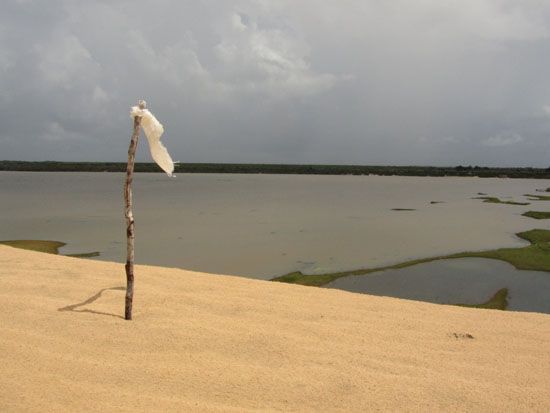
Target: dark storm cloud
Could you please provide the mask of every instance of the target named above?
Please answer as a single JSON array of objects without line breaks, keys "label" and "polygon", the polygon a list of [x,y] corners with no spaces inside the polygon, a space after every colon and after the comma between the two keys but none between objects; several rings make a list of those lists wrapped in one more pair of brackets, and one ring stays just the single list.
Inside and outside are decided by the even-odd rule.
[{"label": "dark storm cloud", "polygon": [[[543,1],[470,0],[461,2],[434,0],[381,2],[360,0],[316,1],[119,1],[3,1],[0,16],[0,159],[124,160],[130,128],[129,106],[143,96],[166,127],[165,141],[175,159],[184,162],[274,162],[546,165],[550,164],[550,81],[550,3]],[[139,156],[147,160],[146,150]]]}]

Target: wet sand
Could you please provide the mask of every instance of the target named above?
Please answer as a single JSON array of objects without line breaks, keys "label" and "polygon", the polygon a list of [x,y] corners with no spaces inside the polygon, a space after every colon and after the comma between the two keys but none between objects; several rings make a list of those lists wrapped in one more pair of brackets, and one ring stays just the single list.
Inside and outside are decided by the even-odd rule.
[{"label": "wet sand", "polygon": [[419,410],[424,411],[548,411],[550,407],[550,315],[469,309],[292,285],[158,267],[136,266],[135,321],[122,321],[124,270],[121,264],[50,255],[0,246],[0,355],[0,411],[244,411],[248,410],[325,411]]}]

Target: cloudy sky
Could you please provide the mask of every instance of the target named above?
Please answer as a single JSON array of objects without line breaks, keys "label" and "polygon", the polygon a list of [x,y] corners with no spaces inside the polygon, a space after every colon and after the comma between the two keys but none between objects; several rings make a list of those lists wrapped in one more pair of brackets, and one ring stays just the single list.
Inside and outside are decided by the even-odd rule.
[{"label": "cloudy sky", "polygon": [[[501,165],[550,166],[550,0],[193,0],[121,1],[3,0],[0,6],[0,159],[27,160],[125,161],[131,126],[129,107],[142,97],[166,128],[164,140],[174,159],[183,162],[247,162],[359,164]],[[138,159],[149,160],[146,147],[141,145]]]}]

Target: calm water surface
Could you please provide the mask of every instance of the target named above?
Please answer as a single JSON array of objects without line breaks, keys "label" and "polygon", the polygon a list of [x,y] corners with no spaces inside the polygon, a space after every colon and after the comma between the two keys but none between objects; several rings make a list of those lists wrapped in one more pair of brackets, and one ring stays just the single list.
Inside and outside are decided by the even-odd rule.
[{"label": "calm water surface", "polygon": [[[487,204],[471,198],[481,192],[504,198],[524,199],[521,195],[550,186],[549,181],[498,179],[352,176],[184,174],[172,179],[160,174],[136,174],[134,181],[134,210],[136,221],[136,262],[266,279],[295,270],[313,273],[386,265],[411,259],[463,251],[526,245],[514,233],[537,227],[547,228],[548,223],[520,216],[526,209],[550,210],[550,203],[535,202],[530,206]],[[100,251],[100,260],[125,261],[125,229],[122,194],[124,173],[40,173],[0,172],[0,239],[48,239],[68,242],[62,253]],[[416,211],[393,211],[392,208],[412,208]],[[429,201],[443,201],[437,205]]]},{"label": "calm water surface", "polygon": [[519,271],[509,264],[501,261],[481,258],[463,258],[436,261],[399,269],[382,271],[361,276],[351,276],[338,279],[325,286],[329,288],[336,288],[354,292],[367,293],[444,304],[479,304],[487,301],[494,293],[502,288],[509,288],[508,309],[512,310],[550,313],[550,273],[538,271]]}]

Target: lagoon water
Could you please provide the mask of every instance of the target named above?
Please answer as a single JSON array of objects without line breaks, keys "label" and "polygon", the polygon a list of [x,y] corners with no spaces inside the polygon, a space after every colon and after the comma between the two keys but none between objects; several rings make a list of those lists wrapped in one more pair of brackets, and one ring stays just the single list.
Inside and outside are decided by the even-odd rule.
[{"label": "lagoon water", "polygon": [[[550,186],[548,181],[525,179],[519,180],[505,179],[355,176],[183,174],[172,179],[160,174],[136,174],[134,181],[134,213],[136,221],[136,263],[178,267],[201,271],[266,279],[296,270],[314,273],[387,265],[411,259],[463,251],[526,245],[513,234],[527,229],[548,227],[547,223],[520,216],[522,212],[532,209],[550,211],[550,202],[534,202],[529,206],[490,204],[472,198],[482,193],[503,198],[526,199],[521,195]],[[125,262],[125,229],[122,194],[124,173],[44,173],[0,172],[0,239],[47,239],[68,242],[62,253],[99,251],[102,255],[96,259]],[[411,211],[395,211],[394,208],[415,209]]]},{"label": "lagoon water", "polygon": [[501,288],[508,288],[508,309],[512,310],[550,313],[550,274],[546,272],[518,270],[509,263],[497,260],[480,258],[461,258],[440,260],[404,268],[382,271],[359,276],[350,276],[338,279],[325,286],[349,291],[402,298],[444,304],[478,304],[486,302]]}]

